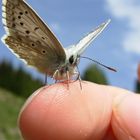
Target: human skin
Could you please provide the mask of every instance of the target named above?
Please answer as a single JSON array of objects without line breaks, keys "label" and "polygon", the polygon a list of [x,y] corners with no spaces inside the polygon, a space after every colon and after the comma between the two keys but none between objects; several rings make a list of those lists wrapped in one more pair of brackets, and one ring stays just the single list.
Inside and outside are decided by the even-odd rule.
[{"label": "human skin", "polygon": [[129,91],[119,88],[108,86],[100,85],[93,83],[82,81],[82,91],[80,88],[79,81],[69,83],[69,87],[67,87],[67,84],[62,83],[58,83],[47,87],[47,86],[41,88],[34,93],[27,101],[21,111],[19,118],[19,124],[20,130],[22,135],[25,140],[140,140],[140,96]]}]

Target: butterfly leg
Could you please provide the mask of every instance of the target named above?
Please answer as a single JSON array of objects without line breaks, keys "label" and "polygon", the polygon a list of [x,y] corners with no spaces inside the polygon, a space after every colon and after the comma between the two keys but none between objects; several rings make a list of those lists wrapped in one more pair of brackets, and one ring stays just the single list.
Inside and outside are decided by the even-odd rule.
[{"label": "butterfly leg", "polygon": [[69,90],[69,79],[70,81],[69,72],[67,69],[66,73],[67,79],[67,86]]},{"label": "butterfly leg", "polygon": [[81,90],[82,90],[82,84],[80,75],[80,71],[79,70],[77,65],[77,72],[74,72],[78,75],[76,80],[79,80],[79,82]]},{"label": "butterfly leg", "polygon": [[74,72],[74,74],[76,77],[74,81],[74,82],[78,80],[78,77],[79,73],[78,72]]},{"label": "butterfly leg", "polygon": [[54,73],[52,77],[53,79],[57,79],[56,78],[58,74],[59,70],[57,69]]},{"label": "butterfly leg", "polygon": [[55,82],[56,84],[58,80],[56,78],[58,75],[59,70],[57,69],[54,73],[52,77],[53,80],[54,78]]},{"label": "butterfly leg", "polygon": [[82,90],[82,84],[80,74],[79,72],[78,75],[77,80],[79,80],[79,82],[81,90]]}]

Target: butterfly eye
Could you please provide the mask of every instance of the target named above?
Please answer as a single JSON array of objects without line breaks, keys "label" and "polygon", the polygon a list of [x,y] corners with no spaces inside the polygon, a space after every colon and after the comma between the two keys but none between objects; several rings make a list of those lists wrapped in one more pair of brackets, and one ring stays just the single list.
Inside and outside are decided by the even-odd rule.
[{"label": "butterfly eye", "polygon": [[72,64],[73,64],[74,60],[73,54],[69,59],[69,63]]}]

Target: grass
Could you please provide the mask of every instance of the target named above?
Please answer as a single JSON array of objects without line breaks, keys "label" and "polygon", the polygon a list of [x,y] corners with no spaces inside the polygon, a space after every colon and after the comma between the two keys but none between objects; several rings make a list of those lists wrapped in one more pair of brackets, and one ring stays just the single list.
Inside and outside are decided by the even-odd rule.
[{"label": "grass", "polygon": [[24,102],[24,101],[25,100],[20,97],[15,96],[15,95],[8,91],[1,89],[0,90],[0,140],[19,140],[23,139],[21,138],[17,124],[17,121],[18,115],[22,106]]}]

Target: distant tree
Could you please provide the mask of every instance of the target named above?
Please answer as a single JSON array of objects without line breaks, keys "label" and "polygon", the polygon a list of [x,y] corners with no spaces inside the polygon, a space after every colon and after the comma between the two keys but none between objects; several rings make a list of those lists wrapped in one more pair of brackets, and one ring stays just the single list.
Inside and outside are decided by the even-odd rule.
[{"label": "distant tree", "polygon": [[136,80],[136,93],[139,93],[140,95],[140,65],[139,63],[137,72],[138,76],[138,80]]},{"label": "distant tree", "polygon": [[82,77],[82,79],[88,81],[100,84],[108,84],[107,78],[106,77],[102,70],[97,66],[95,65],[90,65],[85,71]]},{"label": "distant tree", "polygon": [[39,79],[34,79],[30,74],[24,71],[22,67],[20,67],[17,69],[16,69],[9,63],[5,61],[4,61],[0,63],[0,87],[7,89],[20,96],[27,97],[34,91],[43,85],[42,81],[38,80]]},{"label": "distant tree", "polygon": [[140,95],[140,83],[137,79],[136,84],[136,93],[139,93]]},{"label": "distant tree", "polygon": [[12,85],[14,81],[13,82],[14,78],[15,72],[12,66],[13,65],[9,65],[8,62],[4,61],[0,63],[0,86],[5,88],[6,86],[8,90],[9,89],[12,88]]}]

